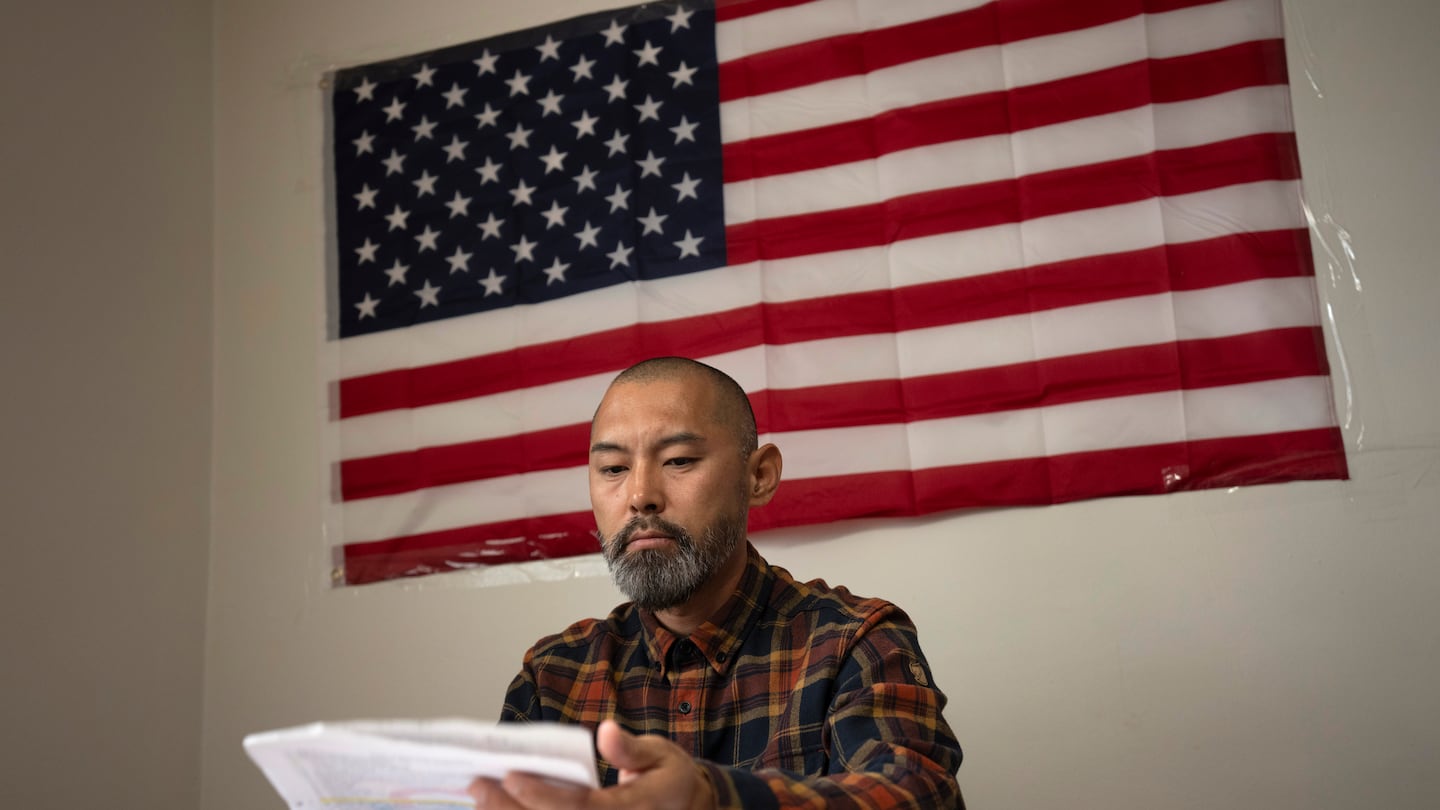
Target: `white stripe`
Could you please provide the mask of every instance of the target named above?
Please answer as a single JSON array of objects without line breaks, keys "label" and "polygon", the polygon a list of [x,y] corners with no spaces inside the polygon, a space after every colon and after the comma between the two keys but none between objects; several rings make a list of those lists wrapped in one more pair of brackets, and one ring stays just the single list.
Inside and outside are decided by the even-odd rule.
[{"label": "white stripe", "polygon": [[861,76],[844,77],[777,92],[727,101],[720,105],[722,140],[727,143],[870,118],[880,113],[931,102],[1023,87],[1108,69],[1151,58],[1168,58],[1206,52],[1250,41],[1281,37],[1282,29],[1268,0],[1231,0],[1217,4],[1123,20],[1093,28],[938,56],[872,71]]},{"label": "white stripe", "polygon": [[637,311],[649,323],[732,309],[762,300],[778,303],[968,277],[1078,258],[1209,239],[1230,234],[1304,227],[1297,182],[1262,182],[1041,218],[1027,222],[910,240],[883,247],[770,261],[746,265],[635,284],[620,285],[548,302],[543,308],[521,306],[344,339],[339,372],[346,378],[451,361],[508,350],[518,334],[533,344],[565,340],[632,324]]},{"label": "white stripe", "polygon": [[[736,379],[748,392],[770,387],[792,389],[853,382],[966,371],[1102,351],[1174,342],[1178,339],[1212,338],[1287,327],[1318,325],[1319,317],[1311,278],[1262,279],[1210,289],[1134,297],[1038,312],[900,332],[825,339],[786,345],[772,345],[704,360],[724,370],[745,369]],[[348,459],[467,442],[587,422],[612,373],[478,398],[345,420],[341,426],[341,458]],[[897,366],[897,358],[907,358],[904,368]]]},{"label": "white stripe", "polygon": [[417,492],[346,502],[342,509],[342,543],[352,543],[506,521],[531,516],[562,514],[589,510],[587,467],[581,466],[430,488]]},{"label": "white stripe", "polygon": [[726,225],[868,205],[907,195],[980,184],[1151,154],[1156,151],[1192,147],[1252,135],[1288,131],[1287,89],[1283,87],[1259,87],[1187,102],[1153,105],[1018,132],[919,147],[851,163],[726,184],[724,188]]},{"label": "white stripe", "polygon": [[804,43],[864,31],[877,30],[932,18],[985,5],[989,0],[822,0],[718,23],[716,32],[717,58],[721,63],[749,55]]},{"label": "white stripe", "polygon": [[[864,31],[873,31],[937,17],[986,5],[984,0],[821,0],[718,23],[716,33],[717,59],[722,63],[773,50]],[[1279,8],[1268,0],[1228,0],[1224,2],[1145,16],[1146,25],[1157,35],[1157,57],[1195,52],[1185,48],[1183,41],[1193,35],[1210,42],[1226,37],[1247,36],[1252,39],[1279,37],[1282,29]]]},{"label": "white stripe", "polygon": [[[1307,377],[1179,392],[1173,391],[1029,409],[916,422],[909,425],[885,425],[776,433],[761,438],[776,443],[785,455],[786,480],[971,464],[1216,438],[1334,427],[1335,421],[1329,405],[1330,381],[1324,377]],[[587,470],[584,466],[435,488],[427,491],[350,502],[343,505],[343,543],[431,532],[539,515],[584,511],[589,508]]]}]

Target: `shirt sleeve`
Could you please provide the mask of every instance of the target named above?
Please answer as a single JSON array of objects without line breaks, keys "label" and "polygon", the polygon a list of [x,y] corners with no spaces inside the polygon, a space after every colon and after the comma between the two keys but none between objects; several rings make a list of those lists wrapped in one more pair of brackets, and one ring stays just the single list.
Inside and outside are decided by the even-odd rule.
[{"label": "shirt sleeve", "polygon": [[701,761],[713,782],[720,808],[797,807],[858,808],[961,808],[965,806],[956,778],[963,754],[942,713],[946,698],[936,687],[909,618],[893,606],[870,617],[857,633],[838,672],[834,696],[829,707],[824,737],[828,764],[824,774],[810,776],[774,769],[751,771]]},{"label": "shirt sleeve", "polygon": [[542,719],[537,687],[532,668],[533,649],[526,653],[522,667],[507,689],[499,720],[501,722],[536,722]]}]

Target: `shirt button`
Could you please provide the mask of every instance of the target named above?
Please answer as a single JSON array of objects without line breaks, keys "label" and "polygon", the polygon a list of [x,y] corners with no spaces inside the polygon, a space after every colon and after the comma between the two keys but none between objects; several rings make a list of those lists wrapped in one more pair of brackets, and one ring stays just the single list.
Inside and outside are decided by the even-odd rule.
[{"label": "shirt button", "polygon": [[681,701],[677,707],[679,712],[684,715],[688,715],[692,709],[692,705],[687,701]]},{"label": "shirt button", "polygon": [[727,654],[722,651],[716,654],[716,660],[720,663],[724,663],[727,659]]}]

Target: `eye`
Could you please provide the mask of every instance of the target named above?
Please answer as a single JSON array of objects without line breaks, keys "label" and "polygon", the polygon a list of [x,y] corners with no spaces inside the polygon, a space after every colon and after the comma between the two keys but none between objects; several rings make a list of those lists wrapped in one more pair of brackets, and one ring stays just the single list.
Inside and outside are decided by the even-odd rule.
[{"label": "eye", "polygon": [[598,471],[605,476],[615,476],[622,473],[627,469],[623,466],[619,465],[605,465],[598,468]]},{"label": "eye", "polygon": [[691,457],[674,457],[676,458],[667,459],[665,464],[669,466],[688,466],[694,463],[695,459]]}]

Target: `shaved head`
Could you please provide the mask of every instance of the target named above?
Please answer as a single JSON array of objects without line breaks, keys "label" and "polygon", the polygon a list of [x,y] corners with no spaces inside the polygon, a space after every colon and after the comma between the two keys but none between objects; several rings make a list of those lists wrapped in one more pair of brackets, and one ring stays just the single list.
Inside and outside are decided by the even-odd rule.
[{"label": "shaved head", "polygon": [[611,383],[611,388],[623,384],[639,384],[695,378],[707,382],[715,394],[717,412],[713,415],[718,422],[732,429],[743,456],[748,457],[758,447],[758,434],[752,406],[743,388],[730,376],[713,367],[688,358],[671,356],[648,359],[632,366],[619,374]]}]

